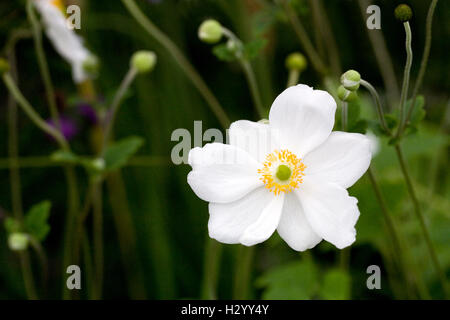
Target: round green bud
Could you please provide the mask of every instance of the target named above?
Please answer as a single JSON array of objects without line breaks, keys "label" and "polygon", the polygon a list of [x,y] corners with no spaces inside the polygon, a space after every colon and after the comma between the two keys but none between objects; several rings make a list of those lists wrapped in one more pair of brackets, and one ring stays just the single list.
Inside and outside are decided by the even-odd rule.
[{"label": "round green bud", "polygon": [[276,172],[276,176],[279,180],[284,181],[288,180],[291,176],[292,172],[289,166],[285,165],[279,165]]},{"label": "round green bud", "polygon": [[83,70],[89,74],[89,75],[94,76],[98,75],[100,66],[98,58],[94,55],[90,55],[83,63]]},{"label": "round green bud", "polygon": [[406,22],[410,20],[412,18],[413,14],[411,7],[405,4],[401,4],[396,7],[394,12],[395,14],[396,19],[397,19],[402,22]]},{"label": "round green bud", "polygon": [[9,248],[13,251],[22,251],[27,249],[29,241],[29,237],[28,234],[22,233],[16,232],[18,233],[13,233],[9,235],[8,240],[8,244]]},{"label": "round green bud", "polygon": [[217,21],[212,19],[208,19],[203,22],[200,26],[198,30],[198,37],[199,37],[201,41],[212,44],[217,42],[220,41],[223,35],[223,30],[221,24]]},{"label": "round green bud", "polygon": [[339,86],[337,93],[338,97],[341,101],[349,102],[355,100],[357,97],[356,91],[353,91],[347,90],[343,85]]},{"label": "round green bud", "polygon": [[141,50],[143,51],[138,51],[134,53],[131,59],[131,66],[136,69],[139,73],[146,73],[152,71],[156,64],[157,58],[156,54],[154,52],[150,51],[145,51]]},{"label": "round green bud", "polygon": [[229,39],[226,44],[228,50],[234,53],[236,53],[238,50],[238,45],[235,40],[231,39]]},{"label": "round green bud", "polygon": [[300,53],[296,52],[295,53],[291,53],[286,59],[285,64],[287,69],[290,70],[297,70],[301,72],[302,71],[306,69],[307,65],[307,61],[304,55]]},{"label": "round green bud", "polygon": [[10,70],[10,68],[9,64],[7,60],[3,58],[0,58],[0,75],[2,75]]},{"label": "round green bud", "polygon": [[341,77],[341,83],[344,88],[351,91],[354,91],[358,89],[360,85],[361,76],[360,76],[359,72],[358,72],[354,70],[347,70]]}]

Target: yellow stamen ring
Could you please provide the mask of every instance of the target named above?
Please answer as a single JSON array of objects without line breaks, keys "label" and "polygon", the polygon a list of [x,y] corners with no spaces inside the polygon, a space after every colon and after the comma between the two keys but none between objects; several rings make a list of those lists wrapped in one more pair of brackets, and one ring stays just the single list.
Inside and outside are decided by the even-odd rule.
[{"label": "yellow stamen ring", "polygon": [[299,187],[303,180],[302,179],[306,167],[301,160],[294,154],[287,150],[276,150],[272,153],[268,154],[262,168],[257,170],[260,175],[261,173],[261,179],[268,190],[276,195],[280,194],[282,192],[288,193]]}]

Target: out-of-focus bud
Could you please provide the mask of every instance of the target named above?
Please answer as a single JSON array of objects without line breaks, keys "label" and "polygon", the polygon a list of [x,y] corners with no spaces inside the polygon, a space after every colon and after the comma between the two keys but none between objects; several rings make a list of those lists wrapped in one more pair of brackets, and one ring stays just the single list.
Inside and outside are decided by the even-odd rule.
[{"label": "out-of-focus bud", "polygon": [[236,41],[232,39],[229,39],[226,44],[228,50],[234,53],[236,53],[238,51],[239,47]]},{"label": "out-of-focus bud", "polygon": [[301,72],[306,69],[307,65],[307,61],[303,54],[296,52],[292,53],[286,58],[285,63],[287,69],[290,70],[296,70]]},{"label": "out-of-focus bud", "polygon": [[344,88],[351,91],[355,91],[359,88],[361,79],[360,73],[354,70],[347,70],[341,77],[341,83]]},{"label": "out-of-focus bud", "polygon": [[155,66],[157,61],[157,57],[155,53],[151,51],[138,51],[133,54],[133,55],[131,59],[131,66],[136,69],[139,73],[146,73],[152,71]]},{"label": "out-of-focus bud", "polygon": [[223,30],[221,24],[217,21],[212,19],[208,19],[203,22],[200,26],[198,30],[198,37],[199,37],[201,41],[212,44],[217,42],[220,41],[223,35]]},{"label": "out-of-focus bud", "polygon": [[269,120],[264,118],[264,119],[259,120],[258,123],[267,124],[269,124]]},{"label": "out-of-focus bud", "polygon": [[412,18],[413,14],[411,7],[405,4],[401,4],[396,7],[394,12],[395,14],[396,19],[402,22],[406,22],[410,20]]},{"label": "out-of-focus bud", "polygon": [[0,58],[0,75],[2,75],[10,70],[10,68],[9,64],[7,60],[3,58]]},{"label": "out-of-focus bud", "polygon": [[22,251],[27,249],[29,242],[29,238],[28,234],[17,232],[18,233],[13,233],[9,235],[8,240],[8,244],[9,248],[13,251]]},{"label": "out-of-focus bud", "polygon": [[94,77],[98,75],[100,67],[100,64],[98,58],[94,55],[90,55],[83,63],[83,70],[91,76],[95,76]]},{"label": "out-of-focus bud", "polygon": [[352,91],[348,90],[343,86],[341,85],[338,89],[337,93],[338,97],[341,101],[350,102],[356,99],[357,97],[356,91]]}]

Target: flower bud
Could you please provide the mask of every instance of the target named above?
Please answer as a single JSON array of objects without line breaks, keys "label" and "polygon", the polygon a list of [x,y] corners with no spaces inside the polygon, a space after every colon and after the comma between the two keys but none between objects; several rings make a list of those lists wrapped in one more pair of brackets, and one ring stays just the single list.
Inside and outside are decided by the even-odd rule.
[{"label": "flower bud", "polygon": [[285,63],[287,69],[290,70],[296,70],[301,72],[302,71],[306,69],[307,65],[307,61],[303,54],[297,52],[293,53],[292,53],[286,58]]},{"label": "flower bud", "polygon": [[351,91],[354,91],[358,89],[360,85],[361,76],[360,76],[359,72],[358,72],[354,70],[347,70],[341,77],[341,83],[344,88]]},{"label": "flower bud", "polygon": [[98,58],[94,55],[90,55],[83,63],[83,70],[87,73],[92,76],[97,76],[99,72],[99,68],[100,66]]},{"label": "flower bud", "polygon": [[212,19],[208,19],[203,22],[200,26],[198,30],[198,37],[199,37],[201,41],[212,44],[218,42],[222,38],[223,32],[221,24],[217,21]]},{"label": "flower bud", "polygon": [[156,65],[157,57],[155,53],[151,51],[145,51],[141,50],[143,51],[138,51],[134,53],[131,59],[131,66],[136,69],[139,73],[146,73],[152,71],[155,65]]},{"label": "flower bud", "polygon": [[17,232],[18,233],[13,233],[9,235],[8,240],[8,244],[9,248],[13,251],[22,251],[28,248],[29,238],[28,234]]},{"label": "flower bud", "polygon": [[413,14],[411,7],[405,4],[401,4],[396,7],[394,12],[395,14],[396,19],[397,19],[402,22],[406,22],[410,20],[412,18]]},{"label": "flower bud", "polygon": [[226,44],[227,48],[230,52],[236,53],[238,51],[239,47],[236,41],[232,39],[229,39]]},{"label": "flower bud", "polygon": [[269,124],[269,120],[264,118],[260,120],[259,119],[258,123],[267,124]]},{"label": "flower bud", "polygon": [[357,97],[356,91],[352,91],[348,90],[343,86],[341,85],[338,89],[337,93],[338,97],[341,101],[349,102],[355,100]]},{"label": "flower bud", "polygon": [[3,58],[0,58],[0,75],[2,75],[7,72],[8,72],[10,68],[9,64],[7,60]]}]

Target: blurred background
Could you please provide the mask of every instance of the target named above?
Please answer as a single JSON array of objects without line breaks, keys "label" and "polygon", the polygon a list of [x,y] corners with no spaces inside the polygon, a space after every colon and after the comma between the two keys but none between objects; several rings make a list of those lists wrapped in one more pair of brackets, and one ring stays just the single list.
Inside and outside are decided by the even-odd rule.
[{"label": "blurred background", "polygon": [[[140,26],[120,1],[85,1],[66,1],[81,6],[81,34],[86,45],[99,59],[101,67],[94,82],[96,101],[86,101],[72,80],[70,67],[57,53],[45,35],[43,40],[61,119],[67,119],[71,148],[78,155],[92,155],[98,134],[97,113],[110,103],[129,66],[130,57],[137,49],[153,50],[159,60],[152,73],[139,76],[128,91],[116,119],[114,138],[141,136],[145,142],[128,163],[106,179],[101,197],[103,206],[104,281],[102,293],[97,298],[149,299],[248,298],[279,299],[356,299],[445,298],[428,253],[393,149],[383,137],[378,138],[379,150],[373,161],[374,172],[404,245],[410,289],[394,262],[396,255],[369,179],[366,175],[348,191],[358,198],[361,215],[357,224],[357,240],[350,248],[341,252],[325,241],[306,253],[293,252],[277,235],[251,250],[238,245],[218,245],[207,238],[208,204],[196,197],[186,182],[190,166],[173,164],[170,159],[171,150],[179,142],[170,140],[176,128],[187,128],[193,136],[195,119],[203,121],[203,130],[210,128],[224,129],[199,92],[164,45]],[[302,52],[308,58],[308,68],[300,75],[300,82],[316,88],[336,89],[340,74],[348,69],[355,69],[378,89],[389,113],[398,107],[405,57],[403,25],[393,17],[397,1],[371,1],[381,8],[381,30],[367,30],[365,9],[370,2],[363,0],[290,0],[288,14],[280,1],[254,0],[135,0],[140,9],[177,47],[198,72],[220,103],[231,121],[240,119],[259,120],[245,75],[237,61],[222,61],[212,52],[213,46],[201,42],[197,35],[198,26],[206,19],[213,18],[232,31],[245,43],[266,40],[251,60],[264,109],[268,110],[275,97],[285,89],[288,75],[284,60],[292,52]],[[27,299],[20,254],[9,249],[4,223],[13,211],[10,162],[11,124],[17,128],[21,203],[24,211],[47,199],[52,205],[48,222],[50,229],[39,250],[27,250],[38,298],[60,299],[67,274],[62,263],[67,205],[66,179],[61,165],[48,157],[59,148],[51,139],[34,126],[21,110],[11,111],[8,107],[8,91],[0,84],[0,299]],[[430,59],[420,94],[424,95],[426,118],[404,140],[402,144],[440,263],[448,278],[450,274],[450,178],[448,173],[449,131],[450,121],[449,100],[450,2],[440,0],[435,11]],[[26,36],[15,45],[18,86],[43,118],[49,119],[50,115],[32,37]],[[4,58],[14,30],[30,29],[25,8],[27,1],[1,1],[0,6],[0,53]],[[417,76],[424,47],[426,18],[430,0],[407,1],[415,13],[411,23],[414,58],[411,72],[413,85]],[[370,94],[360,88],[358,100],[349,105],[349,123],[356,132],[366,132],[376,118]],[[300,21],[319,56],[329,67],[325,76],[312,66],[288,15],[294,14]],[[369,265],[378,265],[381,270],[381,290],[369,290],[366,285]],[[89,188],[86,170],[77,166],[76,171],[81,204]],[[88,261],[97,258],[88,252],[81,261],[83,288],[90,288]],[[92,231],[92,216],[86,218],[87,242],[95,236]],[[82,289],[75,298],[92,299],[88,289]],[[48,267],[48,280],[42,275],[43,265]]]}]

